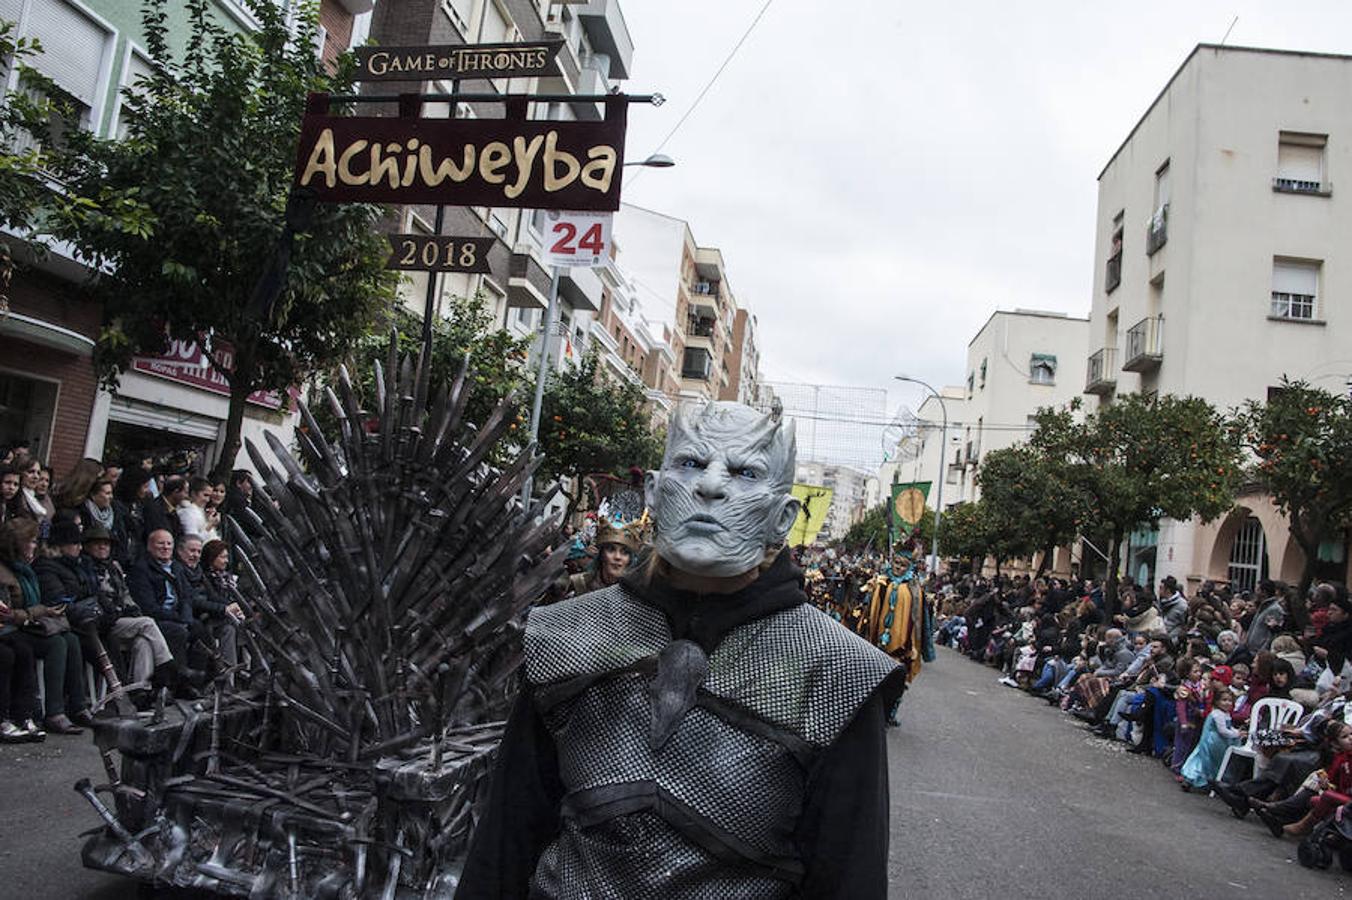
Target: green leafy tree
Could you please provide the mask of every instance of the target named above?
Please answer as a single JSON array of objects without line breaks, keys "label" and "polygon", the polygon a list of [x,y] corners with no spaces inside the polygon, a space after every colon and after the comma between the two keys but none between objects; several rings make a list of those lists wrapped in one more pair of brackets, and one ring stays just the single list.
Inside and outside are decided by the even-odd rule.
[{"label": "green leafy tree", "polygon": [[571,477],[575,486],[569,510],[581,499],[581,477],[596,473],[623,474],[631,465],[651,470],[659,465],[663,448],[663,437],[651,428],[644,390],[631,382],[622,382],[608,375],[600,368],[598,355],[593,351],[586,354],[579,364],[551,374],[546,382],[539,433],[539,447],[545,458],[537,476],[537,483],[546,483],[556,478]]},{"label": "green leafy tree", "polygon": [[1082,422],[1074,420],[1073,410],[1040,409],[1030,445],[1049,459],[1085,502],[1085,527],[1107,535],[1108,575],[1104,596],[1114,614],[1121,549],[1130,531],[1143,524],[1157,525],[1161,518],[1211,520],[1231,509],[1241,477],[1239,443],[1227,422],[1210,404],[1200,398],[1127,394],[1086,417]]},{"label": "green leafy tree", "polygon": [[972,572],[978,575],[987,556],[995,556],[997,572],[1001,561],[1000,550],[997,546],[997,532],[992,526],[988,508],[980,502],[964,502],[945,509],[941,522],[941,536],[940,552],[946,557],[969,562]]},{"label": "green leafy tree", "polygon": [[1304,381],[1284,381],[1265,403],[1249,401],[1234,418],[1234,433],[1256,460],[1252,470],[1258,481],[1270,492],[1277,506],[1289,517],[1291,535],[1305,555],[1300,588],[1303,596],[1315,577],[1320,543],[1337,537],[1352,518],[1352,399],[1313,387]]},{"label": "green leafy tree", "polygon": [[191,31],[185,51],[176,59],[167,42],[165,0],[146,0],[143,21],[155,73],[127,90],[124,102],[125,139],[99,142],[86,135],[69,135],[57,161],[62,178],[79,194],[135,205],[148,213],[144,228],[135,232],[94,215],[72,225],[67,235],[100,273],[90,289],[103,304],[105,320],[95,359],[105,382],[114,384],[135,354],[162,352],[168,339],[196,340],[231,388],[220,468],[229,468],[237,455],[246,398],[257,390],[282,390],[341,360],[369,330],[378,312],[393,302],[394,275],[383,268],[388,249],[376,230],[382,208],[363,204],[321,204],[309,212],[304,203],[288,202],[299,131],[308,91],[342,92],[350,88],[350,62],[332,75],[316,56],[317,3],[304,3],[291,29],[283,5],[264,0],[247,2],[260,27],[245,34],[229,33],[212,20],[210,0],[185,0]]},{"label": "green leafy tree", "polygon": [[[468,421],[481,425],[500,400],[512,391],[525,388],[531,383],[524,368],[531,339],[514,337],[509,333],[496,327],[490,310],[482,294],[471,298],[451,296],[443,317],[434,322],[429,384],[449,385],[457,376],[467,357],[469,362],[467,381],[471,391],[464,415]],[[389,337],[392,330],[397,333],[399,358],[417,358],[422,346],[422,319],[402,306],[381,316],[372,331],[358,340],[348,360],[350,376],[358,383],[362,398],[375,398],[375,363],[386,365],[389,353]],[[310,408],[322,430],[331,434],[335,423],[326,403],[311,403]],[[429,405],[435,395],[429,393]]]},{"label": "green leafy tree", "polygon": [[1003,545],[1013,556],[1030,558],[1039,551],[1043,554],[1036,575],[1041,576],[1048,566],[1056,547],[1071,542],[1075,537],[1083,517],[1086,504],[1084,495],[1067,475],[1059,461],[1028,445],[1017,445],[987,453],[983,458],[978,473],[982,501],[988,512],[993,530],[1001,535]]},{"label": "green leafy tree", "polygon": [[[870,547],[874,550],[880,552],[886,547],[888,538],[886,517],[887,503],[869,509],[859,521],[852,525],[840,542],[841,547],[849,552],[860,552]],[[932,546],[934,519],[933,511],[927,507],[918,526],[919,535],[926,547]],[[899,523],[894,519],[892,539],[895,543],[901,540],[902,535]]]}]

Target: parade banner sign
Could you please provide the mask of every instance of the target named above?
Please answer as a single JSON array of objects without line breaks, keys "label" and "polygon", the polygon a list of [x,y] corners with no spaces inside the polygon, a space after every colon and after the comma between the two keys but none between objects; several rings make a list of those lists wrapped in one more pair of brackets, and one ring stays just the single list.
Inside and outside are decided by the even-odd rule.
[{"label": "parade banner sign", "polygon": [[394,47],[367,46],[355,48],[356,68],[354,79],[360,81],[420,81],[438,79],[545,77],[557,75],[556,56],[565,43],[559,40],[546,42]]},{"label": "parade banner sign", "polygon": [[[302,126],[294,187],[311,191],[318,201],[587,210],[613,212],[619,208],[627,114],[627,101],[605,102],[606,118],[597,122],[524,120],[525,103],[519,104],[519,116],[505,119],[434,119],[410,117],[357,117],[307,113]],[[311,95],[312,109],[326,105],[324,95]]]},{"label": "parade banner sign", "polygon": [[825,522],[826,515],[833,497],[833,490],[816,485],[794,484],[791,492],[801,503],[799,514],[790,532],[788,542],[789,546],[798,547],[815,543]]},{"label": "parade banner sign", "polygon": [[440,236],[414,233],[387,235],[392,247],[391,254],[386,263],[386,268],[405,271],[453,272],[488,275],[491,271],[488,255],[495,241],[493,237]]},{"label": "parade banner sign", "polygon": [[909,534],[922,520],[931,483],[927,481],[892,485],[892,508],[902,529],[903,534]]}]

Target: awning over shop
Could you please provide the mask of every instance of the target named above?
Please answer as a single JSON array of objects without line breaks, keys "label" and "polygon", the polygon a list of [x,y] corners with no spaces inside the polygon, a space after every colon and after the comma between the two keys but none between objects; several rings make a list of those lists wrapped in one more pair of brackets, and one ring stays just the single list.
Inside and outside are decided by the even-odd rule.
[{"label": "awning over shop", "polygon": [[95,344],[94,340],[67,328],[38,318],[11,311],[0,316],[0,335],[7,336],[43,347],[85,357],[92,356]]}]

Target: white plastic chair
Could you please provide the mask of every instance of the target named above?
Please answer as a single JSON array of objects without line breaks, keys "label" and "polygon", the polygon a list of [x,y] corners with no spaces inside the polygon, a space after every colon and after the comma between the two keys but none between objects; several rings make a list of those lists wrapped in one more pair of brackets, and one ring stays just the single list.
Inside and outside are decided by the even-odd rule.
[{"label": "white plastic chair", "polygon": [[1262,729],[1275,729],[1288,725],[1295,724],[1304,713],[1304,709],[1299,702],[1288,699],[1265,697],[1254,706],[1249,718],[1249,729],[1245,742],[1241,745],[1235,745],[1228,748],[1221,764],[1216,780],[1220,783],[1227,783],[1226,775],[1232,758],[1236,756],[1250,759],[1255,778],[1259,772],[1261,756],[1254,745],[1255,732]]}]

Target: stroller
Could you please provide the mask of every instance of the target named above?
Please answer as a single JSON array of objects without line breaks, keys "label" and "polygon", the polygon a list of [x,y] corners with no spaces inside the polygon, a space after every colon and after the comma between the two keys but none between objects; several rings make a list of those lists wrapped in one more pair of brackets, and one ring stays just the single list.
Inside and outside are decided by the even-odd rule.
[{"label": "stroller", "polygon": [[1308,868],[1329,868],[1336,854],[1343,871],[1352,872],[1352,804],[1346,804],[1337,810],[1334,816],[1318,824],[1310,834],[1302,840],[1298,848],[1298,858],[1301,865]]}]

